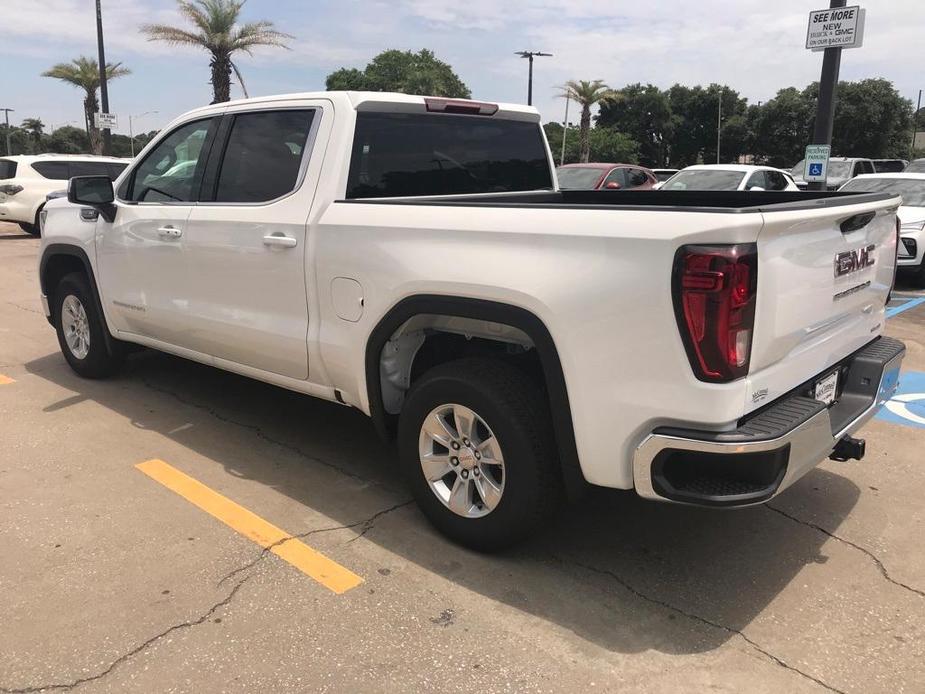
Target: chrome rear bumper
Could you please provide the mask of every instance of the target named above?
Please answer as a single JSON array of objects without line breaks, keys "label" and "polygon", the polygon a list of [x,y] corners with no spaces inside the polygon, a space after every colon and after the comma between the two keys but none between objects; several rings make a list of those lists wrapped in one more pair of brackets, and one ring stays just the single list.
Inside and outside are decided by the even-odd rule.
[{"label": "chrome rear bumper", "polygon": [[722,433],[670,428],[658,428],[641,442],[634,455],[634,482],[637,493],[644,498],[703,506],[739,507],[765,502],[790,486],[831,454],[837,442],[843,437],[853,434],[871,419],[896,390],[906,346],[893,338],[881,337],[820,376],[838,368],[842,370],[843,387],[836,403],[830,407],[807,396],[804,392],[816,379],[766,407],[740,424],[736,430]]}]

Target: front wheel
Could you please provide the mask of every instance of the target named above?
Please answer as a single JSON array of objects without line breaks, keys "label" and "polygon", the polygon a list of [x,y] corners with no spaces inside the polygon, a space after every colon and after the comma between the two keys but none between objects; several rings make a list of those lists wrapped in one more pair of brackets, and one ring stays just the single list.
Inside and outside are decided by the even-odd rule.
[{"label": "front wheel", "polygon": [[520,541],[553,516],[562,494],[557,468],[557,454],[550,413],[542,390],[527,375],[504,363],[482,359],[464,359],[437,366],[423,375],[411,390],[400,415],[399,430],[400,460],[403,472],[422,511],[441,532],[461,544],[482,551],[497,550]]},{"label": "front wheel", "polygon": [[53,317],[61,351],[71,368],[81,376],[89,378],[102,378],[112,374],[122,362],[122,351],[110,352],[107,348],[105,333],[107,328],[86,276],[81,273],[71,273],[62,278],[54,292]]}]

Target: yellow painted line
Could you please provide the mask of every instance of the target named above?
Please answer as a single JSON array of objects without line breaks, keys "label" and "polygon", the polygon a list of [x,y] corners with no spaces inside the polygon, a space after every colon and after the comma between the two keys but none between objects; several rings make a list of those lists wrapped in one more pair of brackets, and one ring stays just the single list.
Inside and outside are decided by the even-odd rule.
[{"label": "yellow painted line", "polygon": [[275,554],[335,593],[341,594],[361,584],[362,578],[297,539],[292,539],[290,534],[268,522],[250,511],[161,460],[154,459],[135,465],[139,470],[251,540]]},{"label": "yellow painted line", "polygon": [[0,385],[4,385],[11,384],[17,382],[13,379],[9,377],[2,374],[0,374]]}]

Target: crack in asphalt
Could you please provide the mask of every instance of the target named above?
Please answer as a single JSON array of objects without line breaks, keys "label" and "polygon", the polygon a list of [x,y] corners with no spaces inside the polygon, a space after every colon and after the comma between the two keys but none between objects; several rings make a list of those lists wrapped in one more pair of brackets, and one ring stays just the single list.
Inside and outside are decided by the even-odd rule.
[{"label": "crack in asphalt", "polygon": [[347,477],[366,484],[371,484],[394,491],[389,487],[378,482],[367,479],[333,462],[309,454],[302,450],[299,446],[274,438],[266,433],[261,426],[236,420],[219,413],[216,409],[208,405],[190,400],[177,392],[156,384],[141,376],[139,381],[148,388],[156,392],[170,396],[183,404],[205,412],[218,420],[250,431],[261,440],[294,453],[306,460],[317,463],[336,471]]},{"label": "crack in asphalt", "polygon": [[894,585],[925,599],[925,591],[906,584],[892,577],[883,562],[871,551],[853,542],[834,533],[815,523],[798,518],[774,506],[766,505],[766,508],[796,523],[811,528],[860,552],[869,558],[875,565],[884,579]]},{"label": "crack in asphalt", "polygon": [[361,526],[361,531],[345,544],[348,544],[362,537],[372,530],[377,520],[386,515],[414,503],[413,499],[402,502],[381,510],[377,512],[368,518],[359,520],[349,524],[314,529],[282,538],[264,548],[256,558],[246,564],[231,571],[218,581],[217,586],[221,586],[226,581],[241,573],[254,567],[264,559],[276,548],[292,540],[301,540],[317,534],[351,529]]},{"label": "crack in asphalt", "polygon": [[845,694],[847,693],[806,672],[792,665],[770,652],[740,630],[712,620],[692,612],[687,611],[668,602],[646,594],[631,584],[623,577],[611,570],[589,565],[573,559],[568,559],[554,555],[549,555],[553,561],[562,564],[570,564],[596,574],[606,576],[614,580],[625,590],[643,601],[656,605],[680,615],[690,620],[730,634],[738,636],[756,651],[764,656],[777,665],[802,677],[836,694]]},{"label": "crack in asphalt", "polygon": [[17,308],[21,310],[40,315],[44,316],[44,312],[27,307],[21,305],[7,300],[5,303],[9,305]]},{"label": "crack in asphalt", "polygon": [[8,688],[0,686],[0,691],[4,694],[31,694],[37,692],[56,690],[68,691],[84,684],[105,678],[123,663],[140,653],[159,640],[176,631],[194,627],[202,624],[214,615],[217,611],[230,604],[240,589],[251,577],[247,575],[233,587],[227,596],[213,605],[196,619],[176,624],[150,638],[126,653],[120,656],[104,669],[96,674],[91,676],[76,679],[70,682],[45,684],[20,688]]}]

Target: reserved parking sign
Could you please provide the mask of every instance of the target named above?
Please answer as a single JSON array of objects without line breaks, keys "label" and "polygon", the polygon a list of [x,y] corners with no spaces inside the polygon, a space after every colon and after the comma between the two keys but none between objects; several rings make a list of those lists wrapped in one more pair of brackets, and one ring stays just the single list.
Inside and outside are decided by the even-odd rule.
[{"label": "reserved parking sign", "polygon": [[827,178],[827,168],[831,147],[828,145],[808,145],[805,151],[804,180],[808,182],[825,182]]}]

